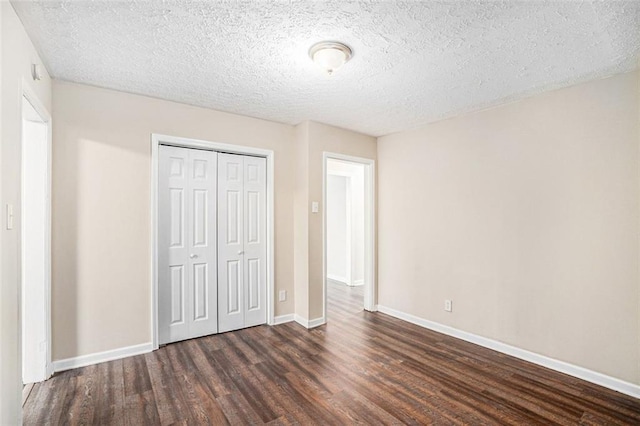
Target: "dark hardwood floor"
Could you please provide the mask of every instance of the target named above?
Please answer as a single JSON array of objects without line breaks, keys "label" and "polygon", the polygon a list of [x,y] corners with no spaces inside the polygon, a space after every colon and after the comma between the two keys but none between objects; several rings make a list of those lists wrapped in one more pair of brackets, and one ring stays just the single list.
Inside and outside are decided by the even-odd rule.
[{"label": "dark hardwood floor", "polygon": [[468,343],[427,330],[382,314],[362,312],[361,290],[332,285],[328,294],[328,324],[309,331],[294,323],[270,327],[264,326],[172,344],[148,354],[60,373],[47,381],[33,386],[24,405],[24,424],[153,424],[355,424],[569,424],[640,424],[640,400]]}]

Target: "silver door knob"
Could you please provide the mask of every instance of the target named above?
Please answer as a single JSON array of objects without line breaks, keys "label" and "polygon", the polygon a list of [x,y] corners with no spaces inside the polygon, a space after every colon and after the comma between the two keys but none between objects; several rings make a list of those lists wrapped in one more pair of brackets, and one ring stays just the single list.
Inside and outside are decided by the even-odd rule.
[{"label": "silver door knob", "polygon": [[238,254],[239,255],[243,255],[244,253],[244,251],[238,251],[237,255]]},{"label": "silver door knob", "polygon": [[191,254],[190,257],[192,259],[194,259],[198,257],[199,256],[195,254]]}]

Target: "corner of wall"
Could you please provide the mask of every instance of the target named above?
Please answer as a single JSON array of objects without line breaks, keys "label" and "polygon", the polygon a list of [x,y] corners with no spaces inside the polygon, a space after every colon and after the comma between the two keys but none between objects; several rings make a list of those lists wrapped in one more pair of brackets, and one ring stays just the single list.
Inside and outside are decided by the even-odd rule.
[{"label": "corner of wall", "polygon": [[309,133],[309,121],[298,124],[295,129],[294,181],[295,179],[294,194],[294,286],[295,315],[307,319],[309,315],[308,286],[308,254],[309,250],[308,229],[308,171]]},{"label": "corner of wall", "polygon": [[[5,205],[10,204],[14,205],[14,213],[18,219],[13,230],[6,230],[4,226],[0,229],[0,271],[2,284],[0,288],[0,376],[0,424],[21,424],[21,401],[22,379],[20,312],[19,308],[21,287],[20,252],[21,158],[23,82],[32,82],[31,73],[31,64],[36,59],[42,66],[42,62],[21,23],[10,2],[0,2],[0,39],[3,40],[0,53],[0,88],[1,92],[0,121],[0,137],[2,142],[0,146],[0,200],[3,221]],[[32,92],[50,112],[51,80],[45,68],[42,80],[29,85]],[[11,43],[3,42],[11,39]]]},{"label": "corner of wall", "polygon": [[317,122],[305,121],[296,126],[296,157],[295,173],[296,185],[294,199],[294,244],[295,311],[297,316],[305,320],[324,321],[323,243],[322,204],[318,213],[311,213],[310,208],[311,202],[321,202],[323,183],[323,151],[372,159],[376,160],[377,148],[377,139],[371,136]]}]

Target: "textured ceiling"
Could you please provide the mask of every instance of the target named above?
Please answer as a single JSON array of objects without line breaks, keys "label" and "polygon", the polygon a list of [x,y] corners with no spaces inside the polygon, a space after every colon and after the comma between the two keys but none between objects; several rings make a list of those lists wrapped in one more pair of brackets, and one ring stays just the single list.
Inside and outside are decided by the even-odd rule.
[{"label": "textured ceiling", "polygon": [[[53,77],[293,124],[310,119],[378,136],[419,126],[439,119],[583,81],[637,69],[640,56],[640,1],[576,2],[541,1],[521,2],[452,1],[448,2],[352,1],[146,1],[124,2],[101,1],[31,2],[12,2]],[[353,47],[354,58],[332,76],[324,75],[306,55],[310,45],[321,40],[339,40]]]}]

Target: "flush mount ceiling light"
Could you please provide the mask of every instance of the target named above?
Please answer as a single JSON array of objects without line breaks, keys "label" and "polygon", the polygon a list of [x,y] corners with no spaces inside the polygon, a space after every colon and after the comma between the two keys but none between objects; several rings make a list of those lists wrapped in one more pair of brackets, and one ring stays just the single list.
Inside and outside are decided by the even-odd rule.
[{"label": "flush mount ceiling light", "polygon": [[330,75],[336,70],[346,63],[353,55],[351,48],[343,43],[331,41],[325,41],[314,44],[309,51],[309,55],[314,62],[325,70]]}]

